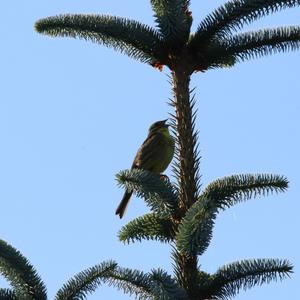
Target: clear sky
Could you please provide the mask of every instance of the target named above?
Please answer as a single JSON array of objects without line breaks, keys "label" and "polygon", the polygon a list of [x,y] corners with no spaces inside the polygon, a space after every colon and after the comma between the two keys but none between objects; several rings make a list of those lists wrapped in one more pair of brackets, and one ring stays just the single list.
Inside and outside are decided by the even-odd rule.
[{"label": "clear sky", "polygon": [[[0,1],[0,31],[1,35],[0,62],[0,198],[1,204],[0,237],[19,249],[37,269],[47,286],[50,300],[66,280],[79,271],[108,259],[114,259],[122,266],[149,271],[160,266],[171,273],[170,247],[156,242],[147,242],[124,245],[117,240],[117,231],[130,220],[148,211],[141,199],[133,198],[125,217],[121,221],[113,214],[123,192],[116,184],[115,175],[119,170],[129,168],[138,146],[142,143],[152,122],[166,118],[171,109],[166,103],[171,94],[167,79],[168,69],[161,72],[97,44],[71,39],[54,39],[34,33],[33,24],[39,18],[62,13],[92,13],[109,14],[131,18],[153,25],[149,1],[89,0],[49,0]],[[292,52],[259,59],[240,64],[231,69],[210,71],[193,75],[192,85],[196,87],[197,110],[197,127],[200,131],[201,169],[203,186],[216,178],[235,173],[273,173],[285,175],[290,181],[290,188],[287,193],[248,201],[221,213],[217,220],[211,245],[199,261],[203,269],[210,272],[227,263],[245,258],[287,258],[296,266],[292,279],[242,292],[234,299],[295,299],[299,298],[300,270],[299,224],[300,166],[299,118],[300,52]],[[273,15],[253,24],[252,28],[299,24],[300,8]],[[195,27],[205,15],[224,1],[195,1],[191,2]],[[90,299],[130,299],[120,292],[104,285]],[[0,280],[1,287],[6,285],[5,280]]]}]

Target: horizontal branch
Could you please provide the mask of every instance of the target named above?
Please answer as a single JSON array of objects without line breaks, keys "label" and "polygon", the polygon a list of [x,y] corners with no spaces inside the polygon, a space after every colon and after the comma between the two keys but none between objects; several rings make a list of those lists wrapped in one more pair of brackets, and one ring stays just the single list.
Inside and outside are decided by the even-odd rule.
[{"label": "horizontal branch", "polygon": [[218,66],[219,62],[230,58],[236,61],[243,61],[268,55],[276,54],[277,53],[298,50],[300,47],[300,27],[296,26],[289,26],[287,27],[280,27],[272,29],[266,29],[238,34],[233,36],[214,45],[214,47],[210,49],[208,58],[210,66]]},{"label": "horizontal branch", "polygon": [[136,299],[143,300],[148,300],[153,299],[153,295],[151,290],[152,284],[151,286],[151,281],[148,274],[141,271],[127,268],[118,267],[110,277],[108,283],[111,286],[123,291],[125,294],[134,295]]},{"label": "horizontal branch", "polygon": [[212,275],[210,282],[203,291],[206,297],[211,299],[227,299],[236,296],[241,289],[247,289],[273,281],[282,280],[289,277],[293,271],[293,267],[287,260],[271,259],[254,259],[252,260],[245,260],[225,265],[219,269],[216,273]]},{"label": "horizontal branch", "polygon": [[233,175],[218,179],[210,183],[204,190],[201,195],[208,198],[214,199],[214,202],[209,205],[218,209],[224,209],[225,207],[229,207],[237,203],[259,196],[266,196],[271,193],[285,192],[288,187],[288,179],[281,175],[271,174],[240,174],[236,175]]},{"label": "horizontal branch", "polygon": [[170,219],[171,218],[160,217],[155,214],[151,213],[137,218],[131,221],[127,225],[123,226],[119,233],[119,237],[120,241],[127,242],[127,243],[136,241],[140,241],[143,239],[150,240],[154,240],[167,243],[172,241],[175,238],[174,225]]},{"label": "horizontal branch", "polygon": [[194,49],[199,49],[204,45],[217,38],[228,38],[232,32],[242,29],[244,25],[247,25],[260,18],[284,9],[295,7],[300,5],[300,0],[242,0],[238,1],[234,0],[230,0],[215,10],[202,21],[190,42],[190,47]]},{"label": "horizontal branch", "polygon": [[49,35],[55,37],[59,36],[64,37],[80,38],[85,40],[89,40],[115,49],[126,54],[130,57],[146,62],[155,62],[156,60],[163,61],[164,51],[160,37],[156,30],[146,25],[133,20],[119,17],[103,15],[101,15],[66,14],[45,18],[36,22],[35,27],[37,32]]},{"label": "horizontal branch", "polygon": [[62,287],[57,293],[54,300],[59,300],[80,299],[84,300],[88,294],[93,293],[102,283],[106,283],[113,274],[117,267],[116,263],[112,261],[107,261],[109,262],[104,262],[100,264],[87,269],[77,274],[66,283]]}]

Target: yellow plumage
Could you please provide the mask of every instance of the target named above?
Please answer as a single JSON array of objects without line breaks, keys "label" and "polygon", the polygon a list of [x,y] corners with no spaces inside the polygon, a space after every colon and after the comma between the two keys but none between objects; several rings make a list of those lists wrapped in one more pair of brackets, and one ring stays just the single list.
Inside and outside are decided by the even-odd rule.
[{"label": "yellow plumage", "polygon": [[[146,139],[139,149],[136,155],[131,168],[135,168],[150,171],[157,174],[160,174],[165,171],[172,159],[174,154],[174,145],[175,145],[173,137],[170,134],[168,128],[167,120],[165,120],[156,122],[150,126],[148,135]],[[124,214],[132,194],[132,192],[126,190],[122,199],[116,211],[116,215],[119,215],[121,219]]]}]

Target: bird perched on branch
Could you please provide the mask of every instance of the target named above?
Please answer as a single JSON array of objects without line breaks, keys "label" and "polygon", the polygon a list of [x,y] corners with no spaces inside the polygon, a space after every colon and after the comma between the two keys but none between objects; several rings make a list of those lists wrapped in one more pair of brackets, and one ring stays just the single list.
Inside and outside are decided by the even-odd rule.
[{"label": "bird perched on branch", "polygon": [[[141,169],[149,171],[158,174],[160,174],[166,170],[172,159],[174,154],[174,149],[175,143],[173,138],[170,134],[168,128],[167,120],[164,120],[156,122],[150,126],[147,138],[141,146],[138,151],[133,162],[131,169]],[[116,210],[116,215],[122,218],[124,214],[130,199],[132,195],[132,191],[126,190],[122,199],[119,205]]]}]

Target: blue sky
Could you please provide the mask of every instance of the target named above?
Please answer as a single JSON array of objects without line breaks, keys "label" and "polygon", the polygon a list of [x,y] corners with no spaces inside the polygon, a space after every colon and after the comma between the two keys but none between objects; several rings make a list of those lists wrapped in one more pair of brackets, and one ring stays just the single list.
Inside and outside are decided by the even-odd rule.
[{"label": "blue sky", "polygon": [[[113,213],[124,191],[116,186],[115,175],[118,171],[129,167],[137,149],[146,136],[149,125],[154,121],[166,118],[170,108],[166,103],[171,94],[167,79],[168,69],[161,72],[99,45],[71,39],[53,39],[34,33],[33,24],[39,18],[62,13],[96,13],[123,16],[153,25],[149,1],[35,0],[21,1],[11,0],[0,2],[1,63],[0,74],[1,85],[0,94],[0,198],[1,204],[0,237],[19,249],[36,268],[48,287],[49,300],[53,297],[58,288],[74,274],[90,266],[108,259],[114,259],[122,266],[148,271],[152,268],[162,267],[171,273],[170,247],[153,242],[124,245],[117,240],[117,231],[130,220],[148,211],[141,199],[134,198],[131,202],[125,218],[120,221]],[[296,267],[292,279],[240,293],[235,299],[295,299],[299,293],[300,273],[299,242],[299,197],[300,193],[299,158],[300,149],[299,134],[299,88],[300,52],[293,52],[266,57],[240,64],[231,69],[210,71],[193,75],[192,85],[196,87],[197,110],[197,127],[200,131],[201,169],[203,186],[216,178],[237,173],[273,173],[285,175],[290,181],[290,188],[287,193],[252,200],[234,207],[220,214],[217,220],[211,245],[199,261],[203,269],[210,272],[227,263],[246,258],[276,257],[289,259]],[[273,15],[253,24],[252,28],[299,24],[300,8]],[[224,1],[191,1],[195,27],[205,15]],[[90,299],[108,298],[129,299],[120,292],[104,285]],[[6,286],[5,281],[0,279],[1,286]]]}]

